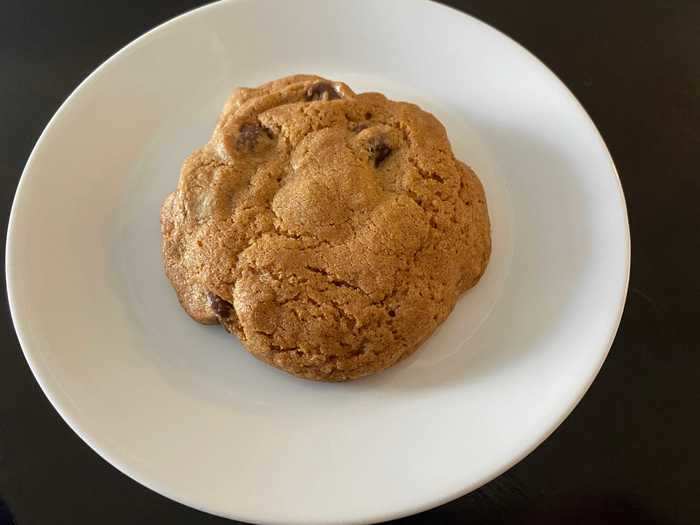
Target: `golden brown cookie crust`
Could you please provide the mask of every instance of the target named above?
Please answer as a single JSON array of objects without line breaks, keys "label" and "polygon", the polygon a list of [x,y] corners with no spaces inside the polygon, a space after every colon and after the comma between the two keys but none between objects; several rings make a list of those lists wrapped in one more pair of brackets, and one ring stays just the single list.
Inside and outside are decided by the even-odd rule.
[{"label": "golden brown cookie crust", "polygon": [[161,211],[164,268],[184,309],[193,319],[206,324],[218,323],[237,335],[250,353],[270,364],[306,379],[340,381],[360,377],[387,368],[414,351],[450,313],[460,293],[472,287],[484,272],[490,253],[490,227],[484,192],[474,172],[454,157],[444,128],[436,118],[413,104],[391,101],[377,93],[356,94],[344,84],[309,75],[296,75],[267,83],[255,89],[237,89],[228,100],[209,143],[185,160],[176,191],[167,197]]}]

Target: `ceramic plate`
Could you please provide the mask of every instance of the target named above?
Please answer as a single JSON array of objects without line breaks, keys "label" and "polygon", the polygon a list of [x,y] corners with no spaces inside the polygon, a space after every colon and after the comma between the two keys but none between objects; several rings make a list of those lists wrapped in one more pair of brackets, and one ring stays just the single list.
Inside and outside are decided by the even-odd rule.
[{"label": "ceramic plate", "polygon": [[[386,520],[441,504],[480,486],[522,459],[561,423],[591,384],[609,349],[621,316],[628,279],[630,244],[624,200],[616,170],[598,131],[567,88],[538,60],[500,32],[450,8],[420,0],[352,1],[227,1],[198,9],[156,28],[114,55],[75,90],[46,127],[27,164],[14,201],[7,244],[7,280],[12,314],[25,356],[44,392],[75,432],[110,463],[142,484],[179,502],[219,515],[253,522],[321,524]],[[322,384],[296,379],[255,360],[220,328],[199,326],[185,315],[161,269],[158,207],[175,187],[182,159],[207,140],[226,97],[235,85],[250,86],[299,71],[345,80],[355,91],[378,90],[392,98],[415,101],[445,123],[457,157],[472,165],[485,185],[493,226],[493,256],[482,282],[462,297],[451,316],[416,354],[385,373],[347,384]]]}]

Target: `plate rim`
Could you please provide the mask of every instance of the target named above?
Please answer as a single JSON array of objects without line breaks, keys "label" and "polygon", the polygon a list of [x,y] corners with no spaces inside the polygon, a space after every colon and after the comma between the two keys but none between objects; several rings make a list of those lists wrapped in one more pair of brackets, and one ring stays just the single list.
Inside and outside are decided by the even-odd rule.
[{"label": "plate rim", "polygon": [[[15,270],[13,248],[17,225],[17,217],[23,191],[36,156],[42,144],[60,116],[67,111],[72,101],[94,77],[116,60],[128,54],[154,35],[168,27],[198,13],[219,8],[226,4],[244,3],[251,0],[218,0],[211,3],[190,9],[155,26],[120,48],[87,75],[69,94],[46,124],[29,154],[15,191],[9,216],[5,247],[5,279],[10,314],[20,347],[29,367],[43,394],[72,431],[98,455],[119,471],[140,485],[167,498],[194,509],[225,518],[250,522],[259,522],[261,517],[236,514],[209,509],[197,503],[178,496],[173,496],[169,490],[139,474],[135,475],[130,467],[124,464],[87,436],[86,432],[57,399],[48,382],[49,371],[42,369],[28,348],[23,328],[24,323],[18,313],[15,299],[17,292],[13,283]],[[545,441],[568,417],[585,395],[598,375],[610,351],[620,325],[629,289],[631,262],[631,239],[627,206],[619,174],[609,149],[597,127],[579,100],[554,71],[521,44],[500,30],[472,15],[434,0],[410,0],[416,5],[421,4],[448,11],[454,17],[465,17],[480,26],[497,34],[515,46],[559,84],[587,125],[594,133],[599,145],[603,150],[616,184],[619,209],[623,212],[624,226],[624,285],[618,301],[616,317],[610,325],[610,333],[590,376],[585,378],[573,401],[549,427],[543,429],[531,443],[518,454],[509,459],[502,467],[456,491],[406,508],[363,518],[359,523],[383,522],[408,516],[440,506],[463,496],[490,482],[523,460]],[[262,519],[264,523],[291,523],[287,521]],[[317,523],[312,518],[304,523]],[[334,523],[347,522],[339,518]],[[264,510],[259,514],[264,518]]]}]

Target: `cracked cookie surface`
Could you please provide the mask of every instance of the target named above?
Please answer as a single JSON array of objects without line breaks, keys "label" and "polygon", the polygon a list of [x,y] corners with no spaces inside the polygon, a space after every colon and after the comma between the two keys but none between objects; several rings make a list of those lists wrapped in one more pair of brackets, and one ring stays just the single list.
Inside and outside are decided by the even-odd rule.
[{"label": "cracked cookie surface", "polygon": [[360,377],[386,368],[413,352],[450,313],[460,293],[472,287],[484,272],[490,253],[490,228],[484,192],[474,172],[453,155],[444,127],[430,114],[409,103],[391,101],[377,93],[356,94],[345,84],[309,75],[296,75],[268,83],[254,89],[237,89],[227,101],[210,141],[184,162],[176,191],[167,197],[161,209],[162,250],[165,269],[182,306],[193,319],[206,324],[219,323],[239,338],[247,350],[264,361],[297,376],[316,380],[339,381]]}]

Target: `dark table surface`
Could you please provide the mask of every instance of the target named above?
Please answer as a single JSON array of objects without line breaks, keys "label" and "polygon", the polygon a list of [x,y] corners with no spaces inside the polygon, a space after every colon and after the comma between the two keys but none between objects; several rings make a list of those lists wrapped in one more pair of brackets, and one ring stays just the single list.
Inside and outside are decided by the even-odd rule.
[{"label": "dark table surface", "polygon": [[[609,523],[700,524],[700,260],[700,3],[696,0],[607,2],[456,0],[447,2],[495,26],[530,49],[566,83],[590,114],[605,139],[620,172],[628,204],[633,250],[630,288],[621,327],[602,371],[579,406],[552,436],[521,463],[482,488],[442,507],[405,519],[399,523]],[[21,353],[5,299],[0,330],[0,501],[0,524],[210,524],[227,522],[166,500],[123,475],[91,451],[60,418],[39,389]],[[123,2],[10,0],[2,3],[0,18],[0,223],[4,237],[13,195],[26,159],[49,118],[78,83],[107,57],[148,29],[201,3],[186,0]]]}]

